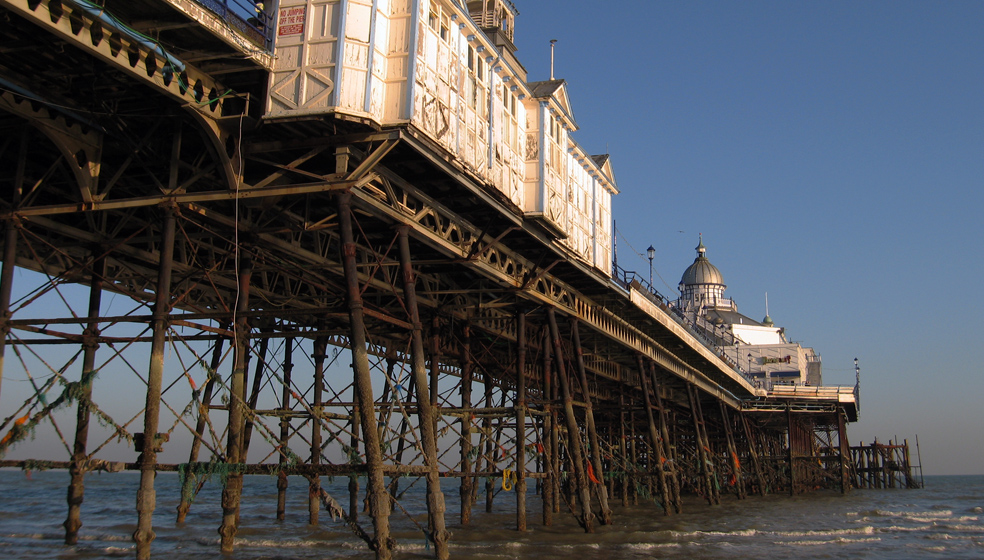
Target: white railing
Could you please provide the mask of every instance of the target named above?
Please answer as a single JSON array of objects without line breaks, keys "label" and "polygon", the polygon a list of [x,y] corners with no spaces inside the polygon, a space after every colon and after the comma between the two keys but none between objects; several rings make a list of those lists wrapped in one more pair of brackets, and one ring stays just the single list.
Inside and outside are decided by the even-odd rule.
[{"label": "white railing", "polygon": [[854,395],[856,388],[849,386],[822,386],[800,385],[774,385],[768,389],[770,396],[788,396],[805,397],[812,396],[824,398],[838,397],[841,395]]}]

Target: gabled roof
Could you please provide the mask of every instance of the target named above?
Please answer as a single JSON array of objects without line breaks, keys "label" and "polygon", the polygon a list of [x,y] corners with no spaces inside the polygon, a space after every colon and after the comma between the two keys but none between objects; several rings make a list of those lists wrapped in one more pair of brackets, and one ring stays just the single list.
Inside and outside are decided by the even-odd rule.
[{"label": "gabled roof", "polygon": [[612,166],[609,154],[604,154],[600,155],[596,155],[590,156],[596,165],[606,177],[614,192],[617,193],[618,191]]},{"label": "gabled roof", "polygon": [[551,96],[556,91],[563,85],[564,85],[566,81],[560,79],[550,80],[533,82],[527,83],[532,92],[533,97],[540,98]]},{"label": "gabled roof", "polygon": [[572,111],[568,94],[566,81],[561,79],[555,79],[546,81],[532,82],[527,84],[532,93],[532,97],[538,99],[551,98],[555,100],[572,124],[576,127],[576,123]]}]

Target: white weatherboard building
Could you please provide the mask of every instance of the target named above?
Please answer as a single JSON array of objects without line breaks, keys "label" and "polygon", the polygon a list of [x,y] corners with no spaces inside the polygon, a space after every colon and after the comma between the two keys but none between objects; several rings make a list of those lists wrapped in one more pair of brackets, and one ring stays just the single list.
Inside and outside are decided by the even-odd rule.
[{"label": "white weatherboard building", "polygon": [[507,201],[519,216],[540,224],[573,259],[586,264],[605,276],[611,276],[612,234],[611,197],[618,192],[608,155],[590,155],[569,136],[577,130],[565,80],[527,82],[526,71],[515,56],[514,38],[516,9],[509,0],[280,0],[274,61],[265,118],[273,121],[328,114],[382,128],[409,125],[409,131],[447,153],[447,159],[501,200]]},{"label": "white weatherboard building", "polygon": [[777,385],[803,385],[818,386],[822,384],[821,358],[814,350],[786,340],[783,328],[775,326],[768,312],[762,321],[757,321],[738,312],[736,302],[724,296],[726,288],[721,272],[706,258],[706,248],[700,238],[695,261],[684,272],[679,285],[680,297],[673,305],[675,311],[696,325],[716,346],[720,354],[749,374],[756,382],[767,389]]}]

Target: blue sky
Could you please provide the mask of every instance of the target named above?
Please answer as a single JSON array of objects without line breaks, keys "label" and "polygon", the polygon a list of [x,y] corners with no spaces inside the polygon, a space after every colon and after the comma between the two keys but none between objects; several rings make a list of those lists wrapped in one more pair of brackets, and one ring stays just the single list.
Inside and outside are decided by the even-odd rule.
[{"label": "blue sky", "polygon": [[984,341],[984,299],[979,292],[984,266],[984,56],[984,2],[612,2],[517,0],[516,44],[531,81],[549,78],[549,39],[557,39],[555,76],[566,80],[579,130],[573,137],[592,154],[610,152],[620,192],[614,202],[621,266],[648,274],[648,261],[640,256],[651,243],[656,250],[657,288],[670,295],[695,255],[698,233],[703,233],[709,259],[720,269],[741,312],[757,318],[764,316],[767,291],[771,316],[791,337],[820,352],[827,384],[854,384],[853,358],[860,360],[862,381],[861,421],[848,429],[852,442],[919,437],[926,474],[984,473],[984,373],[980,356]]}]

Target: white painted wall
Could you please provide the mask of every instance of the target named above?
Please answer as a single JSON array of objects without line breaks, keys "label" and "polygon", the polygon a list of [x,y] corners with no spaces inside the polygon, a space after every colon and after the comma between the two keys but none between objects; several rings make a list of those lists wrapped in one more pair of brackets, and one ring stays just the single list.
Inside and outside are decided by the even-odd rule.
[{"label": "white painted wall", "polygon": [[342,114],[366,118],[383,127],[412,125],[449,153],[478,182],[503,194],[523,216],[547,220],[558,233],[557,242],[577,258],[609,276],[611,267],[611,196],[618,191],[613,181],[568,135],[577,128],[567,108],[566,92],[546,99],[533,99],[531,90],[521,78],[523,70],[510,68],[489,40],[458,5],[447,0],[281,0],[275,44],[276,65],[272,74],[265,118],[273,119],[325,114]]}]

